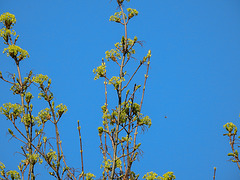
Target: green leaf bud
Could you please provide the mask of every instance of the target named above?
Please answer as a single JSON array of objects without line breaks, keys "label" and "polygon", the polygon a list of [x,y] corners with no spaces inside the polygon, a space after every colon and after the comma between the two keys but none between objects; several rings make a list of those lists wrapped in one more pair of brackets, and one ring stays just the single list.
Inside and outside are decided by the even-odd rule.
[{"label": "green leaf bud", "polygon": [[120,84],[121,83],[126,80],[122,77],[120,80],[120,77],[113,76],[109,81],[109,84],[112,84],[114,86],[115,90],[118,89],[118,88]]},{"label": "green leaf bud", "polygon": [[7,176],[11,176],[11,179],[14,180],[21,180],[20,175],[17,171],[13,170],[11,170],[6,173]]},{"label": "green leaf bud", "polygon": [[8,132],[12,135],[13,135],[13,131],[9,128],[8,127]]},{"label": "green leaf bud", "polygon": [[94,177],[97,177],[93,174],[91,173],[87,173],[84,175],[86,178],[86,180],[93,180]]},{"label": "green leaf bud", "polygon": [[236,149],[234,153],[237,157],[238,155],[239,154],[237,150]]},{"label": "green leaf bud", "polygon": [[135,43],[136,42],[138,38],[135,36],[134,39]]},{"label": "green leaf bud", "polygon": [[60,105],[56,106],[56,108],[58,111],[59,118],[68,111],[67,106],[62,104],[63,103],[59,104]]},{"label": "green leaf bud", "polygon": [[136,9],[128,8],[127,7],[128,15],[128,19],[132,19],[131,18],[138,15],[138,11]]},{"label": "green leaf bud", "polygon": [[48,80],[48,76],[46,75],[39,74],[33,77],[33,82],[34,82],[41,85],[42,84],[46,81]]},{"label": "green leaf bud", "polygon": [[[110,17],[109,21],[113,21],[119,23],[121,22],[122,12],[121,10],[120,12],[116,12],[115,14]],[[126,15],[124,13],[124,15],[126,19]]]},{"label": "green leaf bud", "polygon": [[16,22],[16,19],[14,15],[8,12],[4,13],[0,16],[0,22],[2,22],[7,29],[11,29]]},{"label": "green leaf bud", "polygon": [[99,136],[101,136],[103,132],[103,127],[98,127]]},{"label": "green leaf bud", "polygon": [[43,142],[46,143],[47,139],[48,138],[44,136],[43,138]]},{"label": "green leaf bud", "polygon": [[149,50],[147,56],[149,59],[151,56],[151,50]]},{"label": "green leaf bud", "polygon": [[21,60],[22,60],[26,58],[30,56],[29,55],[27,51],[20,48],[20,47],[13,44],[14,45],[9,45],[6,49],[5,47],[3,53],[7,53],[7,56],[12,56],[10,57],[14,58],[18,56],[18,59]]},{"label": "green leaf bud", "polygon": [[52,85],[51,84],[51,79],[49,79],[48,82],[48,86]]},{"label": "green leaf bud", "polygon": [[28,103],[30,103],[31,99],[33,99],[33,95],[29,92],[27,93],[26,93],[25,97],[25,101]]},{"label": "green leaf bud", "polygon": [[229,136],[234,135],[238,134],[237,133],[237,129],[236,125],[234,125],[231,121],[230,123],[226,123],[223,127],[229,132]]},{"label": "green leaf bud", "polygon": [[141,143],[140,143],[134,147],[134,149],[138,149],[141,145]]},{"label": "green leaf bud", "polygon": [[148,172],[147,174],[143,176],[143,179],[150,180],[160,179],[160,175],[159,177],[156,173],[152,172]]},{"label": "green leaf bud", "polygon": [[68,169],[69,171],[69,167],[63,167],[63,172],[67,171]]},{"label": "green leaf bud", "polygon": [[55,102],[53,100],[52,102],[52,108],[56,107],[55,106]]},{"label": "green leaf bud", "polygon": [[106,67],[105,63],[102,63],[102,65],[93,70],[93,73],[97,75],[95,76],[94,80],[100,79],[98,78],[100,77],[104,77],[106,73]]},{"label": "green leaf bud", "polygon": [[161,176],[161,180],[172,180],[176,179],[175,175],[173,175],[173,172],[168,172],[164,174],[162,178]]},{"label": "green leaf bud", "polygon": [[55,176],[54,172],[50,172],[48,173],[52,176]]}]

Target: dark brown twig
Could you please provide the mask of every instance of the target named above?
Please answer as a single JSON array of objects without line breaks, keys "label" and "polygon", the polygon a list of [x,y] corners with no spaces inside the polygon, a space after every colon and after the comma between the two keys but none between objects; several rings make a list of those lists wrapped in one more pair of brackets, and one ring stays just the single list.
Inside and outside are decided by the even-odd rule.
[{"label": "dark brown twig", "polygon": [[216,167],[214,167],[214,173],[213,180],[215,180],[216,171]]}]

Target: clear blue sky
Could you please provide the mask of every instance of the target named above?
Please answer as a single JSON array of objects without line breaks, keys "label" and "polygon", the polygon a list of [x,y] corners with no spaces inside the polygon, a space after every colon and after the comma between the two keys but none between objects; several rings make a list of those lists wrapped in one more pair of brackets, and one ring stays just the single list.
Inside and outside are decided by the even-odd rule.
[{"label": "clear blue sky", "polygon": [[[178,180],[211,180],[213,175],[213,166],[217,167],[217,180],[240,180],[240,173],[236,165],[228,161],[227,153],[231,151],[226,137],[221,136],[224,132],[223,126],[226,122],[233,121],[240,129],[240,70],[240,0],[232,0],[133,0],[128,6],[139,10],[139,15],[129,25],[129,32],[130,38],[136,36],[141,40],[145,41],[144,48],[137,48],[137,57],[141,58],[150,48],[152,52],[152,62],[147,87],[143,110],[145,114],[150,116],[152,120],[152,126],[148,132],[141,136],[143,155],[134,167],[141,177],[147,172],[154,171],[160,175],[168,171],[173,171]],[[101,124],[101,107],[104,102],[104,90],[102,81],[93,81],[94,76],[92,70],[101,63],[101,58],[105,56],[105,51],[113,48],[113,44],[120,40],[124,32],[120,25],[108,21],[109,17],[117,10],[115,0],[84,0],[43,0],[39,1],[27,0],[22,1],[14,0],[5,1],[0,0],[0,13],[9,12],[15,14],[17,21],[15,29],[20,36],[18,44],[29,52],[30,58],[25,60],[22,64],[23,75],[31,68],[35,74],[41,73],[46,74],[52,79],[56,102],[66,104],[69,110],[60,123],[60,131],[67,160],[71,166],[80,167],[80,160],[78,134],[76,127],[77,119],[81,122],[84,148],[85,171],[94,173],[98,178],[101,174],[100,165],[102,161],[99,149],[99,139],[97,129]],[[18,162],[20,155],[16,153],[15,145],[19,143],[14,140],[8,141],[10,136],[5,135],[10,124],[0,115],[0,161],[4,162],[9,169],[17,169]],[[0,53],[0,70],[4,74],[17,71],[13,61]],[[15,102],[18,98],[13,97],[5,83],[0,82],[0,104],[8,102]],[[50,179],[44,172],[48,167],[43,167],[36,179]],[[5,47],[1,39],[1,51]],[[165,114],[168,118],[164,118]]]}]

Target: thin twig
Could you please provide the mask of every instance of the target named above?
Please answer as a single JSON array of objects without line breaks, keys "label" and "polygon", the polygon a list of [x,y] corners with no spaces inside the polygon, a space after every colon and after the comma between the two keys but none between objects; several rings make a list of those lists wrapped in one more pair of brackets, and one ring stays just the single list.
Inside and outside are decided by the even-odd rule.
[{"label": "thin twig", "polygon": [[[83,155],[82,141],[80,129],[81,128],[79,124],[79,120],[78,122],[78,127],[77,128],[79,133],[80,147],[81,159],[82,171],[81,175],[82,173],[82,175],[83,180],[84,180],[84,170]],[[79,176],[79,180],[81,177],[81,176]]]},{"label": "thin twig", "polygon": [[[149,69],[150,63],[150,57],[148,58],[147,67],[147,71],[145,75],[145,77],[143,89],[141,101],[140,104],[139,113],[138,117],[140,114],[143,102],[143,100],[145,92],[146,84],[148,76]],[[134,143],[133,147],[137,146],[136,145],[136,139],[138,127],[138,124],[137,124],[134,135]]]},{"label": "thin twig", "polygon": [[215,180],[216,171],[216,167],[214,167],[214,173],[213,180]]},{"label": "thin twig", "polygon": [[128,82],[122,89],[123,90],[126,88],[131,81],[132,79],[135,75],[139,69],[142,65],[144,63],[141,62],[131,77]]},{"label": "thin twig", "polygon": [[230,143],[232,151],[234,155],[233,157],[235,158],[237,165],[240,171],[240,163],[239,165],[240,160],[239,160],[238,156],[235,155],[235,151],[234,147],[235,141],[235,135],[233,135],[233,139],[232,140],[230,135],[229,137],[230,139]]},{"label": "thin twig", "polygon": [[5,79],[1,76],[0,79],[1,79],[6,82],[12,84],[12,85],[16,84]]}]

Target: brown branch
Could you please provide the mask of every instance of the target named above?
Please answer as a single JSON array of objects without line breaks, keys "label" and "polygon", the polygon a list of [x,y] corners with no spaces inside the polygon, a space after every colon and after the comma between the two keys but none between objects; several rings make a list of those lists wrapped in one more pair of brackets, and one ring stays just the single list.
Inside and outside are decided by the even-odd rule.
[{"label": "brown branch", "polygon": [[[125,156],[122,157],[123,159],[124,167],[125,171],[127,171],[125,160]],[[123,144],[121,144],[122,150],[122,154],[124,155],[125,154],[125,150],[123,146]],[[120,158],[121,158],[121,157],[120,157]]]},{"label": "brown branch", "polygon": [[128,58],[127,56],[127,60],[123,66],[125,67],[127,63],[128,63],[131,58],[131,54]]},{"label": "brown branch", "polygon": [[[23,85],[21,75],[19,64],[19,61],[16,56],[15,58],[12,59],[14,59],[17,66],[17,69],[19,78],[20,90],[21,102],[23,110],[23,118],[25,115],[25,109],[24,100]],[[32,140],[31,142],[32,138],[31,135],[29,133],[29,129],[28,125],[25,124],[25,128],[27,136],[29,152],[30,155],[32,155],[32,146],[31,148]],[[31,162],[30,164],[29,172],[28,176],[28,180],[29,180],[31,176],[31,179],[35,178],[34,177],[34,166]],[[10,35],[10,40],[12,44],[12,40]],[[30,128],[31,130],[32,132],[32,128]]]},{"label": "brown branch", "polygon": [[240,160],[239,160],[238,156],[235,155],[235,151],[234,147],[235,141],[235,135],[233,135],[233,139],[231,139],[231,136],[229,136],[230,140],[230,144],[232,151],[234,155],[234,157],[236,161],[237,165],[240,171],[240,163],[239,165]]},{"label": "brown branch", "polygon": [[[54,110],[50,101],[49,97],[45,91],[44,90],[46,97],[47,95],[47,99],[49,106],[51,110],[54,121],[55,130],[56,138],[57,152],[58,156],[57,163],[60,164],[61,156],[59,144],[60,144],[60,140],[58,128],[57,124],[57,120],[56,119]],[[57,172],[56,172],[58,177],[59,177],[60,180],[60,176],[58,170],[59,172],[59,167],[61,166],[57,166]]]},{"label": "brown branch", "polygon": [[20,71],[19,62],[15,57],[15,62],[17,66],[18,75],[19,77],[20,84],[21,90],[20,88],[21,101],[23,110],[23,114],[25,114],[24,102],[23,87],[21,75]]},{"label": "brown branch", "polygon": [[[147,71],[145,75],[145,77],[143,89],[142,96],[140,104],[139,112],[138,117],[140,114],[143,102],[143,100],[145,92],[146,84],[148,76],[149,69],[150,63],[150,57],[148,58],[147,67]],[[137,123],[134,135],[134,143],[133,147],[137,146],[136,145],[136,137],[137,135],[138,125]],[[133,159],[133,154],[132,157]]]},{"label": "brown branch", "polygon": [[16,84],[5,79],[1,76],[0,79],[1,79],[6,82],[12,84],[12,85]]},{"label": "brown branch", "polygon": [[135,75],[139,69],[142,65],[144,63],[141,62],[131,77],[128,82],[122,89],[123,90],[126,88],[131,81],[132,79]]},{"label": "brown branch", "polygon": [[[137,149],[133,149],[132,151],[126,154],[124,154],[121,156],[117,158],[117,160],[125,157],[130,155],[134,153]],[[126,146],[127,146],[127,145],[126,144]]]},{"label": "brown branch", "polygon": [[42,128],[37,132],[41,131],[41,132],[36,134],[36,135],[33,139],[33,141],[40,135],[38,143],[39,145],[41,137],[42,136],[45,125],[45,123],[43,123]]},{"label": "brown branch", "polygon": [[19,130],[14,121],[12,121],[13,124],[16,130],[28,141],[28,138]]},{"label": "brown branch", "polygon": [[[73,180],[77,180],[73,173],[68,169],[68,173],[75,179]],[[64,155],[62,157],[64,163],[66,167],[68,167],[66,163]],[[60,143],[60,148],[63,155],[63,151],[62,146]]]},{"label": "brown branch", "polygon": [[9,38],[12,45],[13,45],[13,41],[12,40],[11,35],[9,35]]},{"label": "brown branch", "polygon": [[[114,138],[113,155],[113,160],[112,169],[111,173],[110,180],[113,180],[114,178],[116,165],[117,153],[118,134],[120,132],[118,132],[120,121],[121,108],[122,94],[122,82],[121,82],[118,89],[118,116],[116,124],[115,139]],[[122,79],[123,73],[123,67],[127,51],[127,26],[125,18],[125,15],[122,6],[122,4],[118,1],[119,6],[121,10],[124,23],[125,37],[125,42],[123,52],[123,56],[120,69],[120,79]]]},{"label": "brown branch", "polygon": [[22,140],[15,135],[13,133],[12,136],[26,145],[28,144]]}]

